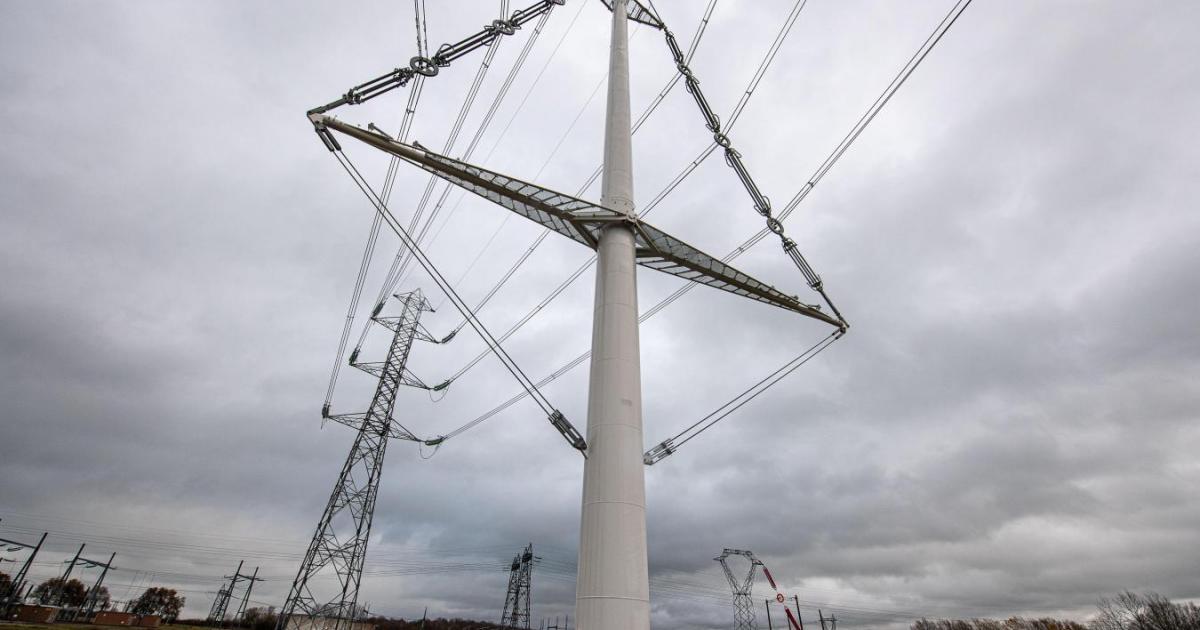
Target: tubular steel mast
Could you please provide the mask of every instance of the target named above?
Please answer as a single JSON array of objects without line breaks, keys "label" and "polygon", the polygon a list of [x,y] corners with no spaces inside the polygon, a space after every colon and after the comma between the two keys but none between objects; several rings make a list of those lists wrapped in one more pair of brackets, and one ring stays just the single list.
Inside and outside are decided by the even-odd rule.
[{"label": "tubular steel mast", "polygon": [[649,630],[650,618],[645,499],[639,329],[635,262],[637,241],[630,222],[635,219],[633,195],[627,0],[613,0],[607,111],[601,205],[620,214],[621,220],[612,222],[601,231],[596,247],[597,263],[586,439],[590,447],[584,470],[576,601],[576,623],[579,630]]},{"label": "tubular steel mast", "polygon": [[[358,594],[386,447],[390,438],[415,440],[411,433],[392,419],[398,387],[420,381],[407,372],[406,364],[414,339],[434,341],[419,325],[420,313],[432,310],[420,290],[395,295],[402,302],[403,310],[398,317],[380,318],[378,308],[372,319],[395,333],[384,363],[359,364],[352,357],[352,364],[380,378],[367,413],[330,416],[326,407],[323,415],[343,424],[358,425],[358,432],[300,568],[278,617],[277,629],[300,628],[307,630],[344,630],[357,618]],[[337,590],[322,589],[311,579],[329,566],[337,577]]]}]

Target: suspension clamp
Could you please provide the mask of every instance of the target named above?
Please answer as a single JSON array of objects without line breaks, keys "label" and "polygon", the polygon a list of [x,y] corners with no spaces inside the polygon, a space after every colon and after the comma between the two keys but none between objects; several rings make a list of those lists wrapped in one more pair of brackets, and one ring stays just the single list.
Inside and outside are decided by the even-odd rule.
[{"label": "suspension clamp", "polygon": [[554,410],[548,418],[551,424],[559,431],[572,447],[586,454],[587,446],[585,439],[579,433],[575,427],[571,424],[559,410]]},{"label": "suspension clamp", "polygon": [[649,466],[653,465],[675,452],[675,448],[673,444],[673,439],[667,439],[649,450],[644,454],[643,459],[644,465]]}]

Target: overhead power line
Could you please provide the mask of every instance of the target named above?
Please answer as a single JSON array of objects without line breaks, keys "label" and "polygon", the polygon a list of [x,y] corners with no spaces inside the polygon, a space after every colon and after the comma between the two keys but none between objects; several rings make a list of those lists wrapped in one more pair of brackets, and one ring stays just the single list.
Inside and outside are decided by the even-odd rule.
[{"label": "overhead power line", "polygon": [[466,319],[470,325],[492,350],[506,368],[547,416],[552,425],[559,431],[571,446],[582,453],[586,451],[586,442],[575,428],[544,396],[476,316],[421,250],[416,242],[404,229],[386,205],[345,154],[339,150],[332,152],[342,166],[396,234],[403,240],[418,262]]},{"label": "overhead power line", "polygon": [[[818,168],[776,217],[781,222],[788,218],[799,206],[817,184],[822,180],[918,67],[973,0],[958,0],[908,61]],[[525,393],[518,393],[468,422],[446,434],[447,438],[458,435],[493,417],[524,398]],[[693,289],[694,283],[686,283],[674,292],[642,313],[639,318],[640,324],[652,317]],[[535,384],[539,387],[544,387],[586,361],[591,355],[591,351],[586,351],[547,375]],[[721,260],[726,263],[737,258],[770,234],[770,230],[764,228],[727,253]],[[719,145],[712,143],[706,150],[710,154]],[[702,161],[707,154],[703,153],[692,164]]]}]

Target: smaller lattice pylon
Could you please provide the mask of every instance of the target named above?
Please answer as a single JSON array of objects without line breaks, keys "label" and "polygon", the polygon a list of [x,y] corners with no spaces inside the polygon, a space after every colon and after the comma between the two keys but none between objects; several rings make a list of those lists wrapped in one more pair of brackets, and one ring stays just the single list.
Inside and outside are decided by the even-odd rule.
[{"label": "smaller lattice pylon", "polygon": [[531,577],[532,568],[535,558],[532,551],[532,542],[517,555],[513,558],[510,568],[510,577],[500,624],[504,628],[519,628],[525,630],[530,628]]},{"label": "smaller lattice pylon", "polygon": [[[725,548],[720,556],[714,558],[721,566],[732,590],[734,610],[735,630],[755,630],[754,604],[752,597],[752,590],[755,577],[758,569],[762,564],[751,551]],[[751,563],[749,569],[745,577],[741,579],[737,578],[729,567],[727,560],[731,556],[743,556]]]},{"label": "smaller lattice pylon", "polygon": [[[420,314],[433,310],[419,289],[394,296],[403,304],[399,317],[381,317],[382,305],[376,307],[370,319],[394,332],[385,361],[378,363],[360,363],[356,351],[351,358],[351,364],[379,378],[366,413],[331,414],[327,403],[322,410],[322,417],[356,429],[357,434],[302,562],[278,616],[276,630],[347,630],[366,613],[357,601],[386,448],[391,439],[417,440],[413,434],[393,418],[398,388],[420,382],[406,368],[409,353],[415,340],[436,342],[419,323]],[[312,580],[319,575],[336,578],[327,582]]]},{"label": "smaller lattice pylon", "polygon": [[241,573],[241,569],[245,563],[243,559],[239,564],[233,576],[223,576],[229,580],[228,584],[222,584],[218,591],[207,619],[208,623],[214,623],[221,625],[225,622],[229,604],[238,581],[245,577]]}]

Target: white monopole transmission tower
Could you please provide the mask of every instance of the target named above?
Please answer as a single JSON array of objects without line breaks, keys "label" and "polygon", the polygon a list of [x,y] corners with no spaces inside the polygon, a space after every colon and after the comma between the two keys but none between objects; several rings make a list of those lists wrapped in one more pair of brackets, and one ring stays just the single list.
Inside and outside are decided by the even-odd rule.
[{"label": "white monopole transmission tower", "polygon": [[[672,437],[644,454],[636,267],[640,265],[803,315],[834,327],[825,345],[844,334],[849,325],[826,296],[822,284],[772,212],[770,201],[761,193],[706,100],[675,39],[657,14],[636,0],[603,0],[612,13],[602,189],[599,205],[431,151],[400,136],[392,137],[372,125],[365,128],[338,120],[328,112],[341,105],[356,104],[417,79],[431,77],[463,55],[493,43],[565,0],[543,0],[459,43],[445,45],[430,57],[416,56],[408,66],[356,87],[337,101],[309,112],[309,117],[321,139],[372,202],[381,217],[400,237],[407,249],[538,404],[571,445],[585,454],[575,614],[579,630],[649,630],[650,618],[644,467],[670,455],[682,442]],[[482,197],[596,251],[596,283],[586,432],[582,436],[538,391],[420,249],[419,238],[412,237],[344,154],[334,132],[356,139]],[[767,224],[767,231],[779,236],[783,249],[830,308],[828,312],[755,279],[645,222],[634,209],[628,30],[630,20],[663,31],[675,62],[711,133]],[[423,442],[439,446],[449,435]]]}]

